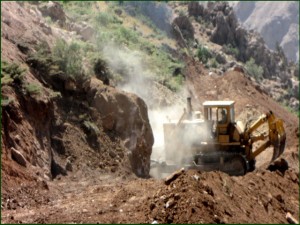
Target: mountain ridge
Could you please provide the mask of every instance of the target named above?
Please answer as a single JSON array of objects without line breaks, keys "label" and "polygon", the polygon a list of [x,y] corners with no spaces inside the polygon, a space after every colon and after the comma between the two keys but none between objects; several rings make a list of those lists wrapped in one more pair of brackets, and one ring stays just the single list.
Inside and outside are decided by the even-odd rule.
[{"label": "mountain ridge", "polygon": [[244,26],[248,29],[253,29],[258,31],[262,36],[270,49],[275,50],[278,44],[282,47],[288,59],[298,63],[299,59],[299,2],[295,1],[290,1],[288,2],[237,2],[231,3],[236,13],[237,17]]}]

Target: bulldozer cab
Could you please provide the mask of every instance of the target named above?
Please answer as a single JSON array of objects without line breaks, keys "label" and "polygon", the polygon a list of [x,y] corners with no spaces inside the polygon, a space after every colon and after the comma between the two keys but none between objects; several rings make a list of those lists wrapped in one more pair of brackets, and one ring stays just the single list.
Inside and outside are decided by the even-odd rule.
[{"label": "bulldozer cab", "polygon": [[203,103],[204,111],[204,118],[210,125],[211,123],[211,128],[214,136],[218,138],[220,142],[225,142],[229,141],[228,129],[229,125],[229,124],[234,123],[235,120],[234,115],[234,101],[206,101]]}]

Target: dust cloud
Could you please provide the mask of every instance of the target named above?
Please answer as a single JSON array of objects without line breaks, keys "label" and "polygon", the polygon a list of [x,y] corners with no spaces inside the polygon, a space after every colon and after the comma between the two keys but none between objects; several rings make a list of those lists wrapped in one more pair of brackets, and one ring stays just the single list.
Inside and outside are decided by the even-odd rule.
[{"label": "dust cloud", "polygon": [[154,74],[149,70],[148,70],[146,65],[142,61],[145,57],[142,52],[137,51],[129,50],[131,49],[117,47],[113,45],[107,45],[103,50],[104,57],[108,62],[114,73],[120,76],[118,81],[118,76],[116,79],[117,81],[116,86],[121,89],[125,91],[137,94],[140,97],[145,100],[146,104],[150,96],[149,84],[151,77],[154,77]]},{"label": "dust cloud", "polygon": [[[125,47],[121,48],[112,44],[109,44],[103,48],[103,55],[109,64],[114,73],[120,75],[121,77],[120,81],[117,81],[116,86],[121,89],[128,92],[134,93],[140,97],[144,100],[148,107],[149,111],[148,112],[149,118],[155,139],[155,146],[160,146],[163,142],[163,134],[162,130],[163,128],[163,124],[167,119],[168,116],[171,116],[179,118],[183,111],[184,106],[182,102],[178,103],[171,107],[160,107],[159,104],[153,104],[154,95],[158,95],[162,93],[154,93],[155,90],[153,90],[154,84],[153,78],[158,76],[149,69],[145,60],[145,55],[138,51],[134,51],[129,49]],[[179,95],[185,95],[184,87]],[[154,106],[149,109],[149,105]]]},{"label": "dust cloud", "polygon": [[[178,166],[181,166],[185,157],[192,154],[192,146],[202,140],[206,140],[206,128],[201,125],[199,127],[200,120],[198,120],[198,125],[190,123],[189,125],[180,126],[180,129],[174,129],[187,107],[186,103],[179,101],[171,106],[158,106],[149,108],[148,114],[154,137],[154,144],[152,150],[151,160],[153,160],[161,162],[166,161]],[[104,56],[107,61],[114,72],[122,76],[122,81],[117,83],[116,87],[128,92],[134,93],[143,99],[148,106],[153,104],[153,96],[161,93],[153,93],[153,78],[155,74],[147,68],[147,64],[143,61],[146,57],[140,51],[133,51],[126,48],[122,48],[111,45],[107,45],[103,50]],[[185,100],[188,95],[188,91],[183,86],[179,94]],[[167,139],[165,141],[164,132],[164,124],[169,122],[170,126],[166,130]],[[155,177],[159,177],[158,176],[151,174]]]},{"label": "dust cloud", "polygon": [[154,137],[155,141],[153,146],[151,159],[161,161],[165,161],[166,159],[164,148],[164,131],[163,124],[166,123],[172,122],[177,123],[180,117],[183,112],[183,107],[180,105],[173,105],[175,106],[160,108],[161,109],[151,110],[149,112],[149,118],[153,132]]}]

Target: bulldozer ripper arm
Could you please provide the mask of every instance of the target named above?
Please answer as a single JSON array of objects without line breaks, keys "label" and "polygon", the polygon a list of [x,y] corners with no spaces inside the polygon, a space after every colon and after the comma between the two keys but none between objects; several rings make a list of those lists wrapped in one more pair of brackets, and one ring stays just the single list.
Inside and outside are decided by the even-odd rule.
[{"label": "bulldozer ripper arm", "polygon": [[[248,128],[245,132],[245,138],[251,145],[255,142],[259,140],[266,140],[254,151],[250,150],[250,157],[249,155],[250,160],[254,159],[256,157],[261,153],[267,148],[271,146],[273,146],[274,150],[273,151],[273,155],[271,161],[275,160],[277,158],[283,153],[285,146],[286,134],[284,129],[283,122],[281,119],[276,118],[274,114],[273,114],[271,110],[270,112],[260,117],[258,120],[254,122],[252,126]],[[263,124],[266,122],[268,122],[268,135],[264,135],[256,136],[251,137],[251,134]]]}]

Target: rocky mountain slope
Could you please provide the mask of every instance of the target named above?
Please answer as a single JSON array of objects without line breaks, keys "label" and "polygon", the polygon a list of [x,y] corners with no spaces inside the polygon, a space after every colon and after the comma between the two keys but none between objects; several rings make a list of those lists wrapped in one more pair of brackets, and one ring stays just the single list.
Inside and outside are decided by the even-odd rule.
[{"label": "rocky mountain slope", "polygon": [[[253,31],[248,31],[239,24],[234,12],[228,4],[224,3],[222,5],[210,3],[206,6],[202,4],[198,10],[199,11],[191,10],[189,11],[189,15],[194,16],[195,20],[191,22],[194,23],[196,28],[199,29],[197,38],[210,48],[211,48],[210,43],[212,42],[217,44],[216,48],[220,48],[217,46],[222,46],[222,51],[228,55],[232,55],[233,59],[228,60],[226,55],[225,62],[219,55],[214,58],[219,60],[218,63],[227,67],[229,66],[225,64],[234,61],[239,64],[244,64],[244,67],[251,76],[258,82],[262,84],[262,88],[275,100],[297,111],[299,103],[298,98],[298,91],[299,87],[298,83],[298,66],[294,64],[290,65],[284,54],[280,49],[274,52],[269,50],[265,45],[263,38]],[[190,8],[195,8],[195,2]]]},{"label": "rocky mountain slope", "polygon": [[261,34],[265,41],[268,47],[273,50],[276,50],[276,45],[279,44],[283,49],[288,59],[297,62],[299,61],[299,2],[293,1],[287,2],[233,2],[232,4],[238,18],[244,26],[248,29],[252,29],[256,30]]},{"label": "rocky mountain slope", "polygon": [[[1,218],[3,223],[219,223],[247,222],[288,223],[290,216],[299,218],[299,165],[298,143],[299,131],[297,117],[274,101],[270,95],[250,73],[244,71],[250,56],[255,58],[257,64],[260,59],[256,52],[270,57],[269,61],[263,60],[261,65],[266,65],[261,76],[268,78],[271,72],[275,72],[274,84],[286,80],[285,87],[293,87],[289,80],[294,69],[288,70],[281,56],[268,52],[256,37],[239,28],[231,8],[225,3],[210,4],[205,8],[194,2],[189,4],[180,2],[150,4],[98,2],[1,2],[1,92],[2,96],[1,103]],[[270,110],[284,120],[287,134],[287,144],[285,153],[270,167],[264,158],[259,159],[262,163],[255,171],[242,177],[231,177],[226,174],[214,171],[210,172],[184,171],[177,179],[170,183],[151,178],[149,174],[153,143],[157,137],[154,120],[163,115],[164,109],[175,104],[182,106],[187,95],[191,96],[196,108],[205,100],[235,100],[237,116],[255,116]],[[152,13],[161,15],[165,22],[159,26]],[[182,111],[168,111],[179,117]],[[286,72],[289,76],[285,78],[278,71]]]}]

